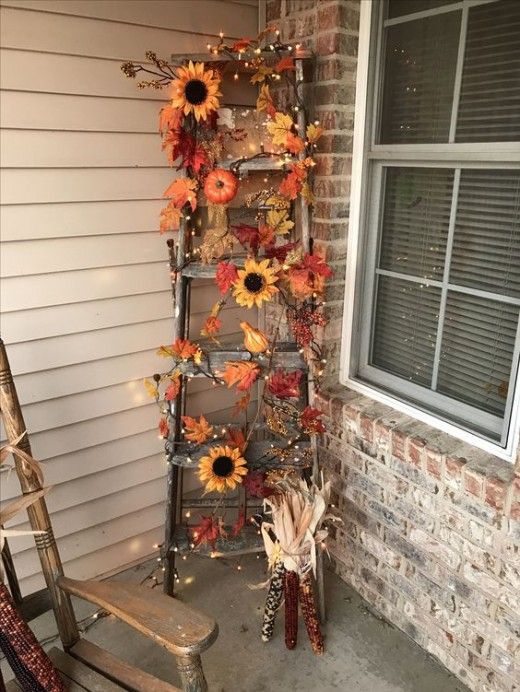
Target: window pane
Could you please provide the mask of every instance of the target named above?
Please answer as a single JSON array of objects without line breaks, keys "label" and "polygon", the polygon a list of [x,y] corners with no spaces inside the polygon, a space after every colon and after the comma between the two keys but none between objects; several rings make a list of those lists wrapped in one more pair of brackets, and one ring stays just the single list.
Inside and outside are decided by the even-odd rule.
[{"label": "window pane", "polygon": [[519,312],[517,307],[478,297],[449,292],[446,309],[438,381],[438,391],[483,410],[500,416],[504,414],[512,363],[512,359]]},{"label": "window pane", "polygon": [[380,267],[392,271],[414,275],[423,278],[442,279],[452,197],[453,171],[448,169],[394,168],[387,168],[386,179],[382,237],[380,256]]},{"label": "window pane", "polygon": [[420,11],[427,10],[452,3],[455,0],[389,0],[388,18],[398,17]]},{"label": "window pane", "polygon": [[413,382],[424,385],[430,385],[436,337],[440,295],[440,289],[423,286],[417,283],[386,276],[379,276],[377,296],[372,359],[372,364],[394,374],[399,375]]},{"label": "window pane", "polygon": [[461,174],[450,275],[450,282],[520,298],[520,172],[512,170],[463,170]]},{"label": "window pane", "polygon": [[455,70],[459,38],[461,12],[457,11],[391,26],[387,31],[381,137],[381,143],[424,143],[447,142],[451,116]]},{"label": "window pane", "polygon": [[491,141],[520,141],[520,2],[516,0],[504,0],[499,2],[471,8],[469,14],[465,56],[456,134],[456,140],[460,142]]}]

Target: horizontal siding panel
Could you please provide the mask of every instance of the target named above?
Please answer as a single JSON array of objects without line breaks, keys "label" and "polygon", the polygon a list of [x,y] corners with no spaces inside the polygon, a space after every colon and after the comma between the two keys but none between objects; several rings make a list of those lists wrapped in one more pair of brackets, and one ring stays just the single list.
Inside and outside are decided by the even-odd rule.
[{"label": "horizontal siding panel", "polygon": [[152,232],[133,234],[123,238],[117,235],[98,236],[67,239],[53,239],[11,242],[3,243],[0,264],[2,277],[9,277],[53,273],[65,270],[76,270],[97,268],[106,266],[109,257],[113,266],[123,266],[163,261],[167,258],[165,244],[157,232]]},{"label": "horizontal siding panel", "polygon": [[166,101],[168,97],[166,92],[151,90],[141,90],[136,87],[135,81],[124,77],[120,69],[120,62],[115,60],[44,53],[34,53],[30,51],[4,49],[0,50],[0,75],[3,89],[64,94],[73,94],[132,99],[141,99],[149,101]]},{"label": "horizontal siding panel", "polygon": [[56,52],[82,56],[89,55],[117,60],[144,60],[144,50],[153,49],[158,55],[169,57],[173,45],[180,52],[201,52],[212,38],[210,34],[201,33],[200,23],[196,35],[188,34],[170,29],[125,24],[120,31],[117,23],[61,14],[55,14],[3,6],[0,11],[1,25],[1,42],[4,47],[36,51],[43,53]]},{"label": "horizontal siding panel", "polygon": [[[137,513],[148,507],[160,504],[164,496],[164,474],[160,477],[125,489],[103,497],[94,496],[89,501],[61,511],[54,511],[52,515],[53,532],[56,539],[61,542],[63,538],[95,526],[101,525],[128,513],[128,507]],[[21,536],[16,542],[16,554],[33,548],[35,539],[31,536]],[[19,527],[23,530],[30,528],[29,524],[25,523]]]},{"label": "horizontal siding panel", "polygon": [[[152,546],[162,541],[164,532],[163,523],[161,525],[142,533],[137,534],[126,540],[106,547],[93,553],[84,555],[78,559],[70,561],[64,564],[64,573],[71,578],[84,579],[106,575],[122,569],[126,566],[137,562],[151,556],[157,552]],[[45,587],[45,583],[39,567],[39,562],[36,550],[32,551],[34,568],[36,572],[21,581],[22,594],[26,595]]]},{"label": "horizontal siding panel", "polygon": [[[46,497],[46,501],[51,514],[62,512],[103,497],[112,496],[117,493],[133,486],[138,486],[152,480],[162,478],[166,475],[167,465],[163,454],[157,454],[124,465],[64,483],[54,485]],[[9,527],[17,527],[25,524],[26,518],[20,513],[9,523]],[[121,507],[121,514],[126,514],[131,507],[127,507],[126,511]],[[96,525],[95,514],[89,525]]]},{"label": "horizontal siding panel", "polygon": [[[66,562],[103,548],[105,546],[130,538],[139,531],[153,529],[164,520],[164,511],[161,503],[132,514],[128,514],[101,525],[87,529],[71,536],[66,536],[60,540],[59,549],[62,560]],[[16,569],[21,579],[34,574],[34,566],[32,550],[28,550],[16,555]]]},{"label": "horizontal siding panel", "polygon": [[76,132],[50,131],[43,134],[39,131],[15,130],[4,130],[0,139],[2,166],[6,168],[50,168],[71,167],[78,168],[101,167],[167,167],[165,154],[161,149],[161,141],[158,134]]},{"label": "horizontal siding panel", "polygon": [[[63,484],[90,475],[105,471],[144,458],[162,454],[163,444],[159,437],[147,431],[102,444],[46,460],[42,464],[46,485]],[[20,495],[20,486],[16,473],[5,473],[1,476],[2,490],[2,500],[6,501]]]},{"label": "horizontal siding panel", "polygon": [[165,201],[161,200],[135,200],[90,202],[51,204],[39,204],[4,206],[0,209],[0,224],[3,242],[47,238],[73,237],[142,232],[154,230],[158,231],[160,211]]},{"label": "horizontal siding panel", "polygon": [[33,454],[37,459],[42,460],[67,454],[115,440],[126,437],[130,431],[134,434],[153,430],[155,436],[157,429],[157,406],[154,401],[146,406],[108,416],[96,418],[80,423],[31,435],[31,442]]},{"label": "horizontal siding panel", "polygon": [[52,202],[152,199],[159,199],[166,188],[178,174],[168,168],[102,169],[19,170],[11,169],[3,171],[0,192],[4,204],[27,204]]},{"label": "horizontal siding panel", "polygon": [[[65,397],[53,398],[49,400],[26,405],[24,409],[24,417],[28,430],[34,433],[82,422],[91,419],[93,410],[97,417],[107,416],[118,412],[148,405],[150,399],[140,379],[97,389],[85,391]],[[206,412],[221,409],[228,393],[220,388],[214,387],[206,382],[203,391],[196,392],[190,387],[192,400]],[[227,405],[233,402],[234,393],[230,393],[232,398],[228,400]]]},{"label": "horizontal siding panel", "polygon": [[5,312],[108,298],[158,292],[169,289],[170,282],[165,262],[120,267],[112,266],[92,270],[61,272],[56,274],[2,279],[2,311]]},{"label": "horizontal siding panel", "polygon": [[9,345],[9,357],[12,369],[15,374],[45,370],[81,362],[86,362],[123,354],[146,350],[155,341],[161,342],[167,341],[171,326],[171,318],[140,323],[136,325],[125,325],[113,328],[109,328],[85,334],[73,334],[30,342]]},{"label": "horizontal siding panel", "polygon": [[7,313],[2,317],[2,329],[5,339],[11,344],[53,337],[71,333],[77,333],[164,318],[171,316],[171,299],[170,290],[155,293],[52,307],[30,310],[30,320],[26,310]]},{"label": "horizontal siding panel", "polygon": [[158,115],[161,104],[154,101],[132,100],[122,100],[110,98],[40,93],[31,93],[3,90],[0,105],[0,120],[3,128],[10,128],[26,130],[87,131],[112,132],[132,132],[158,134]]},{"label": "horizontal siding panel", "polygon": [[[119,22],[132,23],[160,28],[176,29],[193,33],[207,32],[214,36],[222,27],[228,35],[238,37],[255,35],[258,9],[258,0],[251,0],[239,3],[245,5],[238,9],[232,4],[221,0],[195,0],[202,7],[198,12],[194,11],[194,0],[154,0],[125,0],[123,14],[120,0],[5,0],[2,4],[7,7],[15,7],[30,8],[44,12],[60,13],[83,17],[91,17]],[[226,26],[221,26],[224,19]]]}]

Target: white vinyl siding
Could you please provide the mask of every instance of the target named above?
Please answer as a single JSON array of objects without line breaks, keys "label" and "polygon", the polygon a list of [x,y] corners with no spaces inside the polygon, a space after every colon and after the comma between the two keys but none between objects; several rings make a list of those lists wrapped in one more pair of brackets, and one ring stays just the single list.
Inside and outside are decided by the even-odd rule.
[{"label": "white vinyl siding", "polygon": [[[158,410],[144,392],[141,381],[162,366],[154,349],[171,338],[171,300],[165,238],[158,234],[158,214],[163,202],[160,196],[176,173],[167,167],[157,131],[158,112],[166,94],[140,89],[120,71],[121,60],[142,60],[147,49],[169,58],[171,53],[201,52],[222,28],[232,37],[251,36],[257,33],[258,11],[256,0],[175,0],[6,0],[1,3],[1,221],[2,330],[35,455],[43,464],[47,482],[55,487],[47,498],[67,575],[84,579],[112,571],[151,554],[163,531],[166,465],[157,432]],[[24,594],[44,586],[32,538],[12,539],[11,545]],[[199,381],[192,384],[189,409],[227,420],[232,397]],[[193,329],[196,333],[216,296],[209,282],[199,282],[192,292]],[[0,477],[2,502],[19,493],[15,475]],[[224,333],[235,330],[236,309],[224,314]],[[241,93],[237,88],[230,98],[241,103]],[[23,514],[11,524],[25,526]]]},{"label": "white vinyl siding", "polygon": [[520,343],[520,77],[520,5],[512,0],[463,0],[459,2],[414,0],[374,3],[363,163],[366,196],[359,219],[355,300],[350,354],[347,365],[347,381],[358,381],[451,425],[451,430],[477,436],[494,447],[510,448],[515,434],[510,424],[515,403]]}]

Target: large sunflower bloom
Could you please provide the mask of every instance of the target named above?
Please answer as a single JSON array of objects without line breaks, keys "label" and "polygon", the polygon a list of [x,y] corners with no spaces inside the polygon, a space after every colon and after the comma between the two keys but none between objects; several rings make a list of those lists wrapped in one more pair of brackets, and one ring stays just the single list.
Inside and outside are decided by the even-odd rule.
[{"label": "large sunflower bloom", "polygon": [[278,290],[274,285],[278,279],[276,272],[270,265],[269,258],[258,262],[253,259],[246,260],[244,269],[238,270],[238,278],[234,283],[233,293],[237,303],[250,309],[255,305],[261,308],[262,302],[270,300]]},{"label": "large sunflower bloom", "polygon": [[217,491],[222,493],[229,489],[233,490],[238,484],[242,483],[242,476],[246,476],[248,472],[245,459],[241,455],[240,449],[227,446],[216,446],[211,448],[207,456],[202,457],[199,461],[198,477],[204,483],[206,492]]},{"label": "large sunflower bloom", "polygon": [[193,63],[191,60],[187,66],[178,67],[176,71],[177,78],[173,82],[173,88],[172,107],[182,110],[185,116],[193,112],[197,122],[201,119],[205,121],[210,113],[217,110],[219,106],[218,97],[222,95],[218,90],[220,82],[213,70],[205,70],[202,62]]}]

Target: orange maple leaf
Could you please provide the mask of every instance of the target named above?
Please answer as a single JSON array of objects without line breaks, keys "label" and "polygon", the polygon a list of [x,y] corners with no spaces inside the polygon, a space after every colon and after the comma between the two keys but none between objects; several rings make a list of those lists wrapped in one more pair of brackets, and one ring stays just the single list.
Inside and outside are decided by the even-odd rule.
[{"label": "orange maple leaf", "polygon": [[171,401],[176,398],[179,393],[181,384],[181,380],[178,372],[171,376],[171,381],[165,392],[164,397],[166,401]]},{"label": "orange maple leaf", "polygon": [[314,283],[309,270],[305,268],[292,268],[287,275],[291,292],[294,297],[304,300],[312,296],[314,290]]},{"label": "orange maple leaf", "polygon": [[184,339],[178,338],[172,345],[171,349],[173,354],[179,358],[183,360],[187,360],[194,356],[199,349],[198,345],[192,342],[188,339]]},{"label": "orange maple leaf", "polygon": [[167,438],[169,434],[169,427],[167,419],[163,417],[163,418],[160,419],[158,429],[159,429],[159,433],[163,438]]},{"label": "orange maple leaf", "polygon": [[217,316],[209,315],[206,319],[203,327],[200,332],[202,336],[215,336],[219,331],[222,326],[222,322]]},{"label": "orange maple leaf", "polygon": [[302,187],[302,184],[297,174],[293,171],[284,177],[279,187],[279,193],[284,196],[292,200],[296,199],[296,198]]},{"label": "orange maple leaf", "polygon": [[239,415],[241,411],[246,411],[249,405],[250,401],[250,394],[249,392],[235,402],[234,412]]},{"label": "orange maple leaf", "polygon": [[171,130],[178,129],[181,123],[183,115],[181,110],[177,108],[173,108],[169,103],[161,109],[159,116],[159,132],[162,133]]},{"label": "orange maple leaf", "polygon": [[291,153],[296,155],[303,151],[304,147],[304,143],[302,139],[298,136],[291,132],[289,132],[286,137],[285,146],[287,150]]},{"label": "orange maple leaf", "polygon": [[251,43],[251,39],[244,38],[239,40],[237,40],[233,45],[230,50],[233,52],[242,52],[249,47]]},{"label": "orange maple leaf", "polygon": [[247,361],[230,361],[226,363],[226,370],[220,375],[230,389],[235,384],[238,391],[248,391],[260,374],[260,368],[255,362]]},{"label": "orange maple leaf", "polygon": [[213,427],[208,422],[203,415],[200,415],[198,422],[196,419],[189,416],[182,416],[182,421],[185,428],[185,432],[184,435],[187,440],[194,442],[198,444],[202,444],[210,438],[213,432]]},{"label": "orange maple leaf", "polygon": [[166,207],[161,210],[160,217],[160,222],[159,229],[161,234],[167,231],[176,231],[180,228],[181,211],[170,202]]},{"label": "orange maple leaf", "polygon": [[197,198],[196,194],[197,184],[196,180],[188,178],[178,178],[172,182],[162,195],[165,197],[170,197],[173,205],[179,209],[182,209],[188,202],[190,205],[193,212],[197,205]]}]

